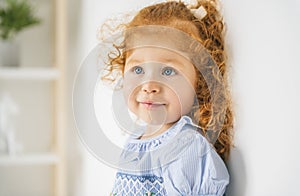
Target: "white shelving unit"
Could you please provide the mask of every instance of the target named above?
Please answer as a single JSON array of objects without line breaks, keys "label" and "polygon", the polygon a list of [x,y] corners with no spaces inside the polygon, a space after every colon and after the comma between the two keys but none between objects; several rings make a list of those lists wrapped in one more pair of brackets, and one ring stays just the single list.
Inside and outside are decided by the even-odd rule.
[{"label": "white shelving unit", "polygon": [[58,79],[60,75],[58,74],[60,73],[58,69],[56,68],[10,68],[2,68],[4,67],[0,68],[0,79],[13,80],[56,80]]},{"label": "white shelving unit", "polygon": [[45,153],[41,154],[36,154],[18,155],[5,155],[0,156],[0,166],[7,166],[18,165],[22,166],[29,165],[54,165],[58,163],[59,161],[59,159],[57,155],[53,153]]},{"label": "white shelving unit", "polygon": [[[38,128],[33,132],[34,124],[28,129],[25,125],[19,133],[23,134],[19,139],[23,139],[22,136],[26,136],[26,139],[30,141],[28,145],[29,152],[21,152],[14,155],[0,154],[0,178],[1,184],[5,184],[8,181],[10,188],[5,192],[1,191],[2,187],[7,185],[0,185],[0,194],[11,195],[19,195],[19,192],[10,193],[9,191],[18,189],[18,184],[25,182],[17,182],[21,179],[14,179],[7,171],[11,169],[15,176],[22,175],[20,178],[24,178],[28,179],[33,176],[23,176],[27,169],[29,172],[37,170],[39,171],[43,168],[42,172],[43,176],[38,178],[33,178],[40,184],[35,184],[36,187],[26,187],[26,185],[20,186],[23,190],[22,195],[41,196],[39,195],[60,196],[67,196],[66,191],[65,146],[65,134],[66,128],[65,123],[66,119],[65,114],[65,67],[67,62],[66,55],[67,42],[66,5],[66,0],[46,0],[52,8],[51,28],[53,31],[51,34],[51,57],[49,57],[51,66],[33,66],[35,67],[24,66],[13,68],[0,66],[0,85],[8,86],[12,85],[14,91],[19,88],[20,92],[15,93],[16,99],[21,101],[20,94],[25,93],[24,97],[32,102],[24,104],[26,109],[22,111],[22,115],[31,116],[31,107],[34,112],[35,107],[34,102],[41,102],[40,105],[45,105],[43,101],[46,95],[49,103],[47,113],[45,119],[51,119],[47,128],[51,134],[45,132],[45,138],[51,137],[48,141],[49,145],[43,145],[39,140],[44,134],[42,129]],[[37,89],[43,92],[46,87],[48,93],[41,95],[41,98],[27,93],[26,90],[30,85],[34,85]],[[38,145],[42,146],[43,150],[34,148]],[[44,175],[50,178],[44,181]],[[35,190],[35,192],[25,192],[28,190]],[[37,145],[29,145],[36,141]],[[40,189],[44,186],[50,187],[45,189]],[[50,192],[41,192],[46,189]],[[50,182],[50,186],[44,184]],[[5,176],[11,179],[5,179]],[[39,121],[38,117],[36,120]]]}]

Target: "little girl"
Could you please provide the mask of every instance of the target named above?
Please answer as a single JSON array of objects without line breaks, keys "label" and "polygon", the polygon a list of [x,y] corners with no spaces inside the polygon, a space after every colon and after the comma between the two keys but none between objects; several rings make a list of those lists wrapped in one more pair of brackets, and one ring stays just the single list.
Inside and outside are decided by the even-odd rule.
[{"label": "little girl", "polygon": [[186,5],[182,2],[170,1],[149,6],[141,9],[131,21],[125,25],[124,39],[121,45],[114,45],[118,52],[115,56],[111,55],[107,69],[110,73],[102,78],[111,80],[114,71],[121,71],[123,78],[123,92],[129,110],[143,125],[137,130],[128,130],[132,133],[124,148],[120,158],[119,169],[111,195],[168,195],[172,196],[181,195],[223,195],[229,182],[229,176],[224,161],[228,158],[232,142],[233,115],[230,104],[231,100],[227,89],[225,56],[223,34],[223,21],[217,9],[217,2],[210,0],[200,0],[194,5]]}]

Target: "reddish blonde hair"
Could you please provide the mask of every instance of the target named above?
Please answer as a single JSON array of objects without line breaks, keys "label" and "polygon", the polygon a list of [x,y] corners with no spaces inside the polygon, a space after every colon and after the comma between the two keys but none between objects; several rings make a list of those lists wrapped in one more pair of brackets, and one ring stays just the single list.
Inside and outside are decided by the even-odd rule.
[{"label": "reddish blonde hair", "polygon": [[[191,114],[197,119],[199,119],[198,123],[206,135],[208,130],[212,130],[217,127],[217,124],[223,124],[214,144],[216,150],[224,161],[228,158],[233,142],[233,115],[231,103],[232,102],[230,92],[228,87],[227,74],[226,54],[224,46],[224,22],[217,8],[217,2],[213,0],[198,0],[198,4],[188,7],[183,3],[175,1],[170,1],[149,6],[141,9],[131,21],[127,24],[125,24],[125,29],[147,25],[161,25],[175,28],[187,33],[200,42],[206,49],[217,66],[213,67],[207,66],[206,69],[213,73],[221,73],[213,75],[217,81],[222,82],[222,88],[226,89],[219,92],[218,101],[213,103],[209,88],[200,72],[196,70],[198,76],[197,79],[196,92],[199,105],[192,110]],[[121,50],[124,49],[124,45],[115,46],[117,53],[111,53],[109,57],[109,62],[106,68],[108,74],[103,76],[104,79],[113,80],[107,76],[114,71],[118,70],[123,72],[126,60],[126,52]],[[201,19],[196,18],[190,9],[196,9],[202,6],[206,10],[207,14]],[[213,106],[216,102],[217,106]]]}]

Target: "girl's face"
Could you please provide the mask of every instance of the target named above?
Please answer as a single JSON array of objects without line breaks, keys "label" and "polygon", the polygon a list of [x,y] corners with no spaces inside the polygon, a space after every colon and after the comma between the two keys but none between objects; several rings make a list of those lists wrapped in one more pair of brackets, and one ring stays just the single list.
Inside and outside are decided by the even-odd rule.
[{"label": "girl's face", "polygon": [[181,116],[189,112],[194,102],[195,92],[194,88],[196,83],[196,73],[193,64],[188,59],[177,53],[166,49],[154,47],[144,47],[131,50],[126,60],[124,71],[124,81],[123,85],[124,89],[124,95],[129,108],[138,118],[151,125],[161,125],[172,124],[179,120]]}]

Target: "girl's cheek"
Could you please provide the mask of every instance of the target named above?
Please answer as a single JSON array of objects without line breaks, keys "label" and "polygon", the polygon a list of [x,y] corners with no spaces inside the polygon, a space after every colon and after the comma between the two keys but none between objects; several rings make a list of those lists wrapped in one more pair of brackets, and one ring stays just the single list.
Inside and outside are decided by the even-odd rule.
[{"label": "girl's cheek", "polygon": [[175,93],[179,96],[178,97],[180,104],[182,112],[182,115],[189,113],[192,108],[192,107],[194,104],[196,94],[194,86],[190,82],[186,81],[181,81],[181,84],[183,85],[178,84],[178,88],[176,90],[177,92]]}]

